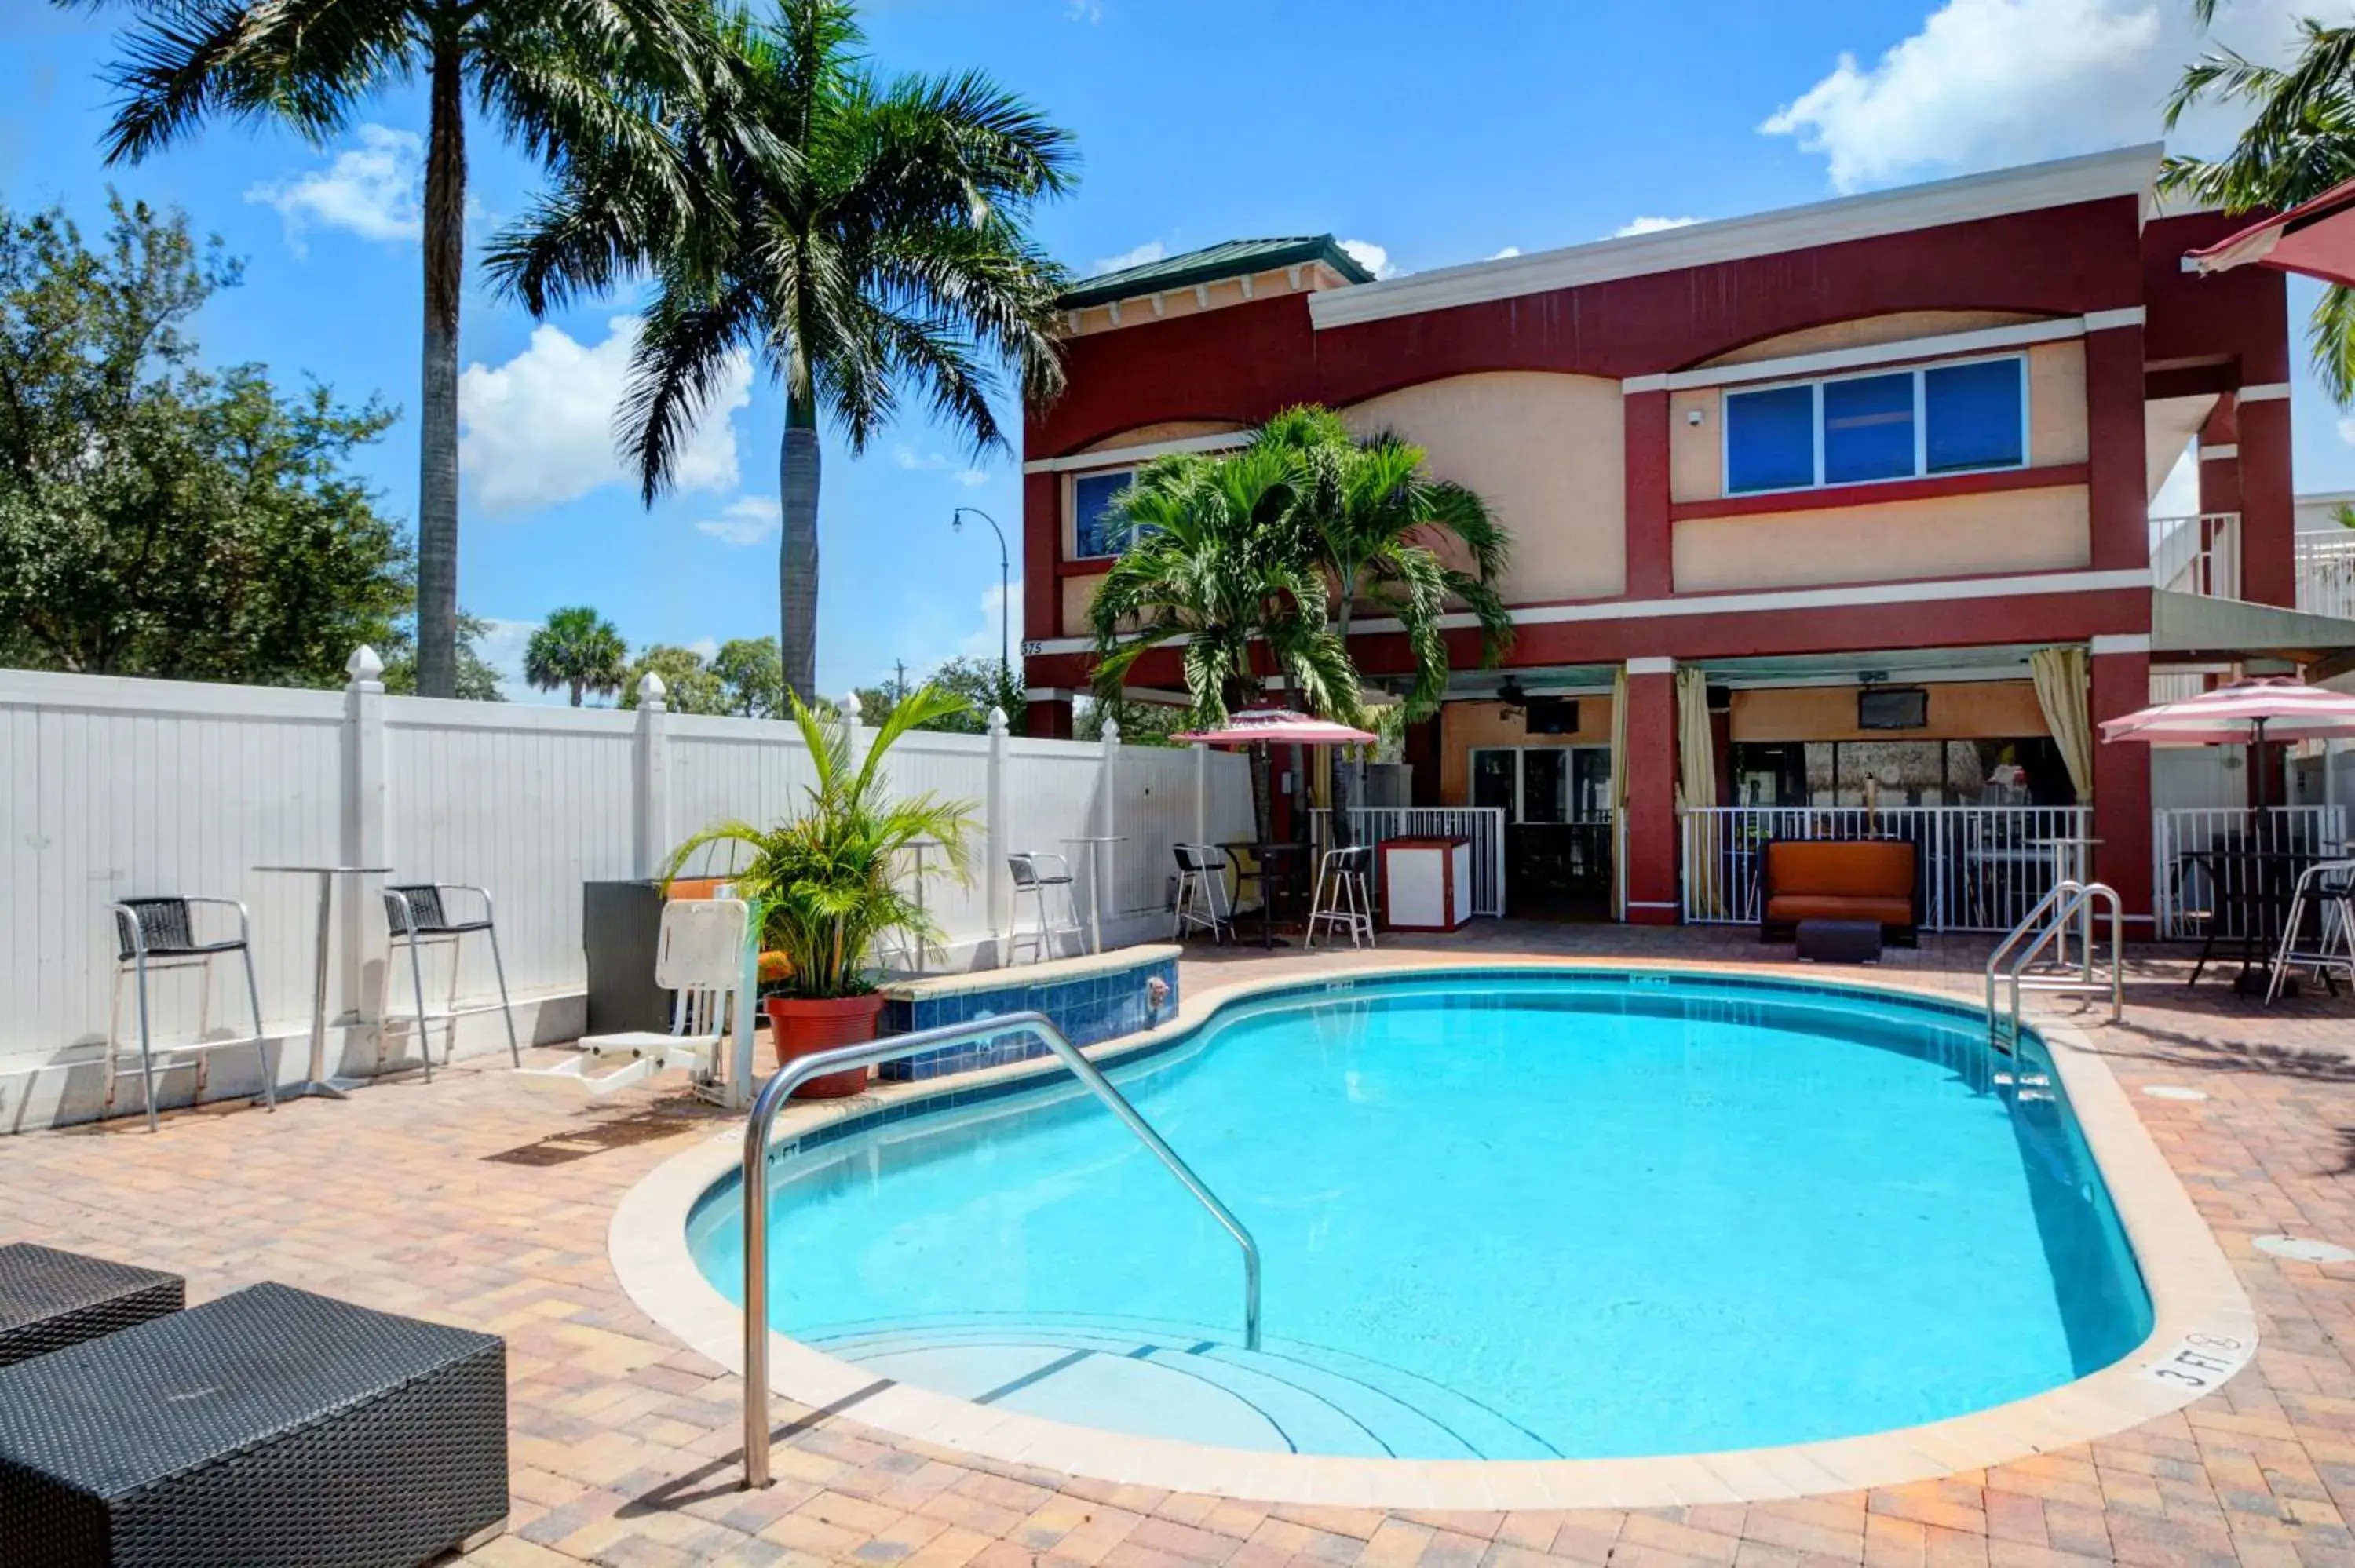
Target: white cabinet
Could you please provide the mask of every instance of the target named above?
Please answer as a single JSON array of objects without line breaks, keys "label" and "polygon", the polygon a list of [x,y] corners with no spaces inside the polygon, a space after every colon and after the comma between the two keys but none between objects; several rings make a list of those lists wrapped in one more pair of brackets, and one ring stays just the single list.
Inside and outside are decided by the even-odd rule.
[{"label": "white cabinet", "polygon": [[1468,923],[1472,916],[1470,840],[1455,836],[1393,839],[1380,845],[1381,906],[1388,927],[1402,930],[1453,930]]}]

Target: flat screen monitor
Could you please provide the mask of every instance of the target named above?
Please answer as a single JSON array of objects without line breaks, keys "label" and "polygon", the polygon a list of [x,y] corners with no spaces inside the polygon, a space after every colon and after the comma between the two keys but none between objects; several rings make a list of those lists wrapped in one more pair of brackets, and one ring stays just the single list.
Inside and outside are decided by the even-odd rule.
[{"label": "flat screen monitor", "polygon": [[1859,693],[1858,727],[1864,730],[1911,730],[1927,727],[1927,692],[1923,688],[1870,688]]}]

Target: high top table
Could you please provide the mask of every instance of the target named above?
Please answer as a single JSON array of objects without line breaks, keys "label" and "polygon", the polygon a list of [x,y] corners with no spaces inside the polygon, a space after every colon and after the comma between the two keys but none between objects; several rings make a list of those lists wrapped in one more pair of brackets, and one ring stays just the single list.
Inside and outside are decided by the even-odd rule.
[{"label": "high top table", "polygon": [[[306,1076],[300,1084],[280,1093],[282,1097],[296,1098],[311,1097],[347,1099],[349,1090],[364,1086],[366,1079],[330,1077],[325,1074],[325,1049],[329,966],[331,959],[331,919],[334,883],[338,876],[390,875],[390,867],[333,865],[262,865],[252,868],[260,873],[314,875],[317,879],[315,967],[314,1007]],[[431,1049],[421,1040],[421,1049]]]}]

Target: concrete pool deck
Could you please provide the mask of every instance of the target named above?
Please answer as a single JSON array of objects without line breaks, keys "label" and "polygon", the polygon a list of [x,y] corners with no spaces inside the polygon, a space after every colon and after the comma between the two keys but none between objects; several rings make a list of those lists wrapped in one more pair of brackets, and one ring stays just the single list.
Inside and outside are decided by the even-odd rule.
[{"label": "concrete pool deck", "polygon": [[[720,1366],[681,1346],[628,1299],[606,1255],[606,1227],[622,1196],[650,1171],[719,1129],[709,1112],[649,1094],[598,1108],[534,1092],[488,1067],[388,1084],[337,1104],[181,1113],[151,1139],[133,1121],[0,1140],[0,1240],[34,1239],[186,1272],[195,1299],[267,1277],[508,1336],[514,1439],[514,1529],[473,1556],[483,1563],[889,1563],[1021,1564],[1606,1563],[1625,1565],[1857,1563],[2355,1563],[2355,1542],[2337,1505],[2355,1506],[2355,1369],[2345,1348],[2355,1265],[2296,1263],[2257,1250],[2254,1238],[2277,1234],[2355,1245],[2355,1002],[2310,998],[2264,1014],[2215,984],[2185,992],[2186,962],[2138,963],[2126,1027],[2087,1033],[2206,1224],[2261,1321],[2256,1361],[2198,1404],[2101,1440],[1936,1479],[1778,1501],[1625,1510],[1418,1512],[1254,1502],[1104,1482],[960,1454],[778,1401],[777,1488],[756,1496],[735,1489],[739,1385]],[[1354,954],[1208,953],[1186,961],[1188,999],[1235,980],[1301,978],[1308,969],[1525,953],[1745,964],[1785,957],[1735,932],[1504,925]],[[1870,978],[1969,996],[1977,991],[1981,943],[1933,941]],[[2152,1086],[2203,1091],[2204,1100],[2152,1098]]]}]

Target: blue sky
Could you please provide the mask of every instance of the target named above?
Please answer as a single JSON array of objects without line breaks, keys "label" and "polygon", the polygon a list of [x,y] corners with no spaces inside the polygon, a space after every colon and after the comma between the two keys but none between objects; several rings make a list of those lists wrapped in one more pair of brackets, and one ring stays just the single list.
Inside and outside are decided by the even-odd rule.
[{"label": "blue sky", "polygon": [[[866,16],[872,54],[886,69],[986,69],[1076,132],[1085,166],[1077,196],[1043,212],[1041,236],[1076,270],[1243,236],[1332,231],[1403,272],[1604,238],[1636,223],[1721,217],[2156,137],[2159,99],[2198,44],[2183,0],[1825,0],[1802,6],[1696,0],[1668,9],[1491,0],[1456,7],[1390,0],[1233,7],[1156,0],[877,0]],[[627,344],[631,298],[604,301],[539,323],[483,291],[474,277],[465,298],[462,602],[501,627],[493,653],[511,669],[523,629],[561,604],[592,603],[636,645],[774,633],[777,397],[758,372],[706,423],[685,469],[692,486],[645,511],[614,466],[605,431]],[[261,362],[290,387],[306,376],[414,409],[419,301],[414,183],[422,105],[408,92],[374,102],[336,146],[316,150],[282,132],[220,122],[140,166],[107,170],[99,154],[115,11],[95,16],[8,0],[0,25],[0,200],[17,209],[59,202],[95,225],[110,179],[127,194],[181,208],[247,260],[246,284],[210,304],[198,329],[209,359]],[[1006,454],[975,459],[946,433],[911,417],[855,457],[830,440],[824,477],[820,679],[830,692],[997,646],[996,546],[985,527],[952,534],[951,508],[974,504],[1018,527],[1018,471]],[[2300,489],[2355,488],[2355,448],[2328,402],[2303,377],[2295,400]],[[474,242],[525,206],[537,175],[481,126],[471,136]],[[2296,11],[2347,11],[2346,0],[2226,0],[2219,33],[2247,51],[2276,51]],[[416,427],[406,419],[362,461],[392,514],[413,514]],[[2180,143],[2209,151],[2225,128],[2211,118],[2189,127]]]}]

